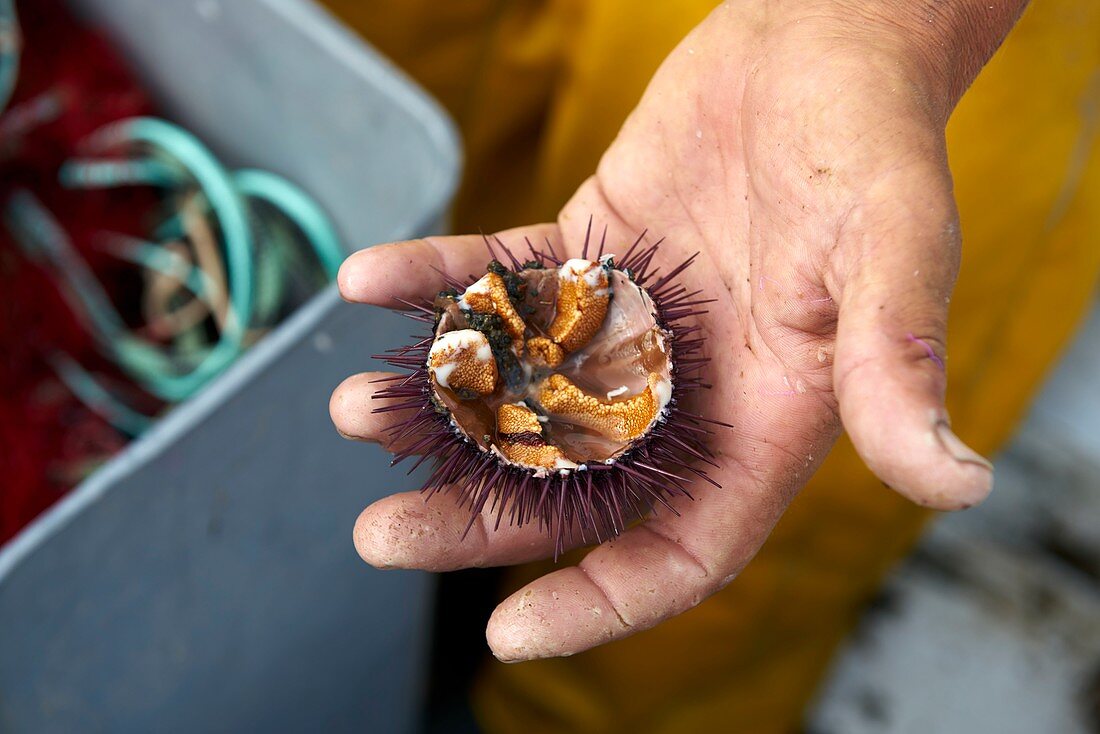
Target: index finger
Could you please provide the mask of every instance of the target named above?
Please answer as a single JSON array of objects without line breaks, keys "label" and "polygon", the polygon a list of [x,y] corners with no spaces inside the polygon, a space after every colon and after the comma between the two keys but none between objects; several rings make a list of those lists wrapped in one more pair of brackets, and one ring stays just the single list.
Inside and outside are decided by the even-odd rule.
[{"label": "index finger", "polygon": [[[342,263],[337,279],[341,296],[348,301],[392,308],[407,308],[403,301],[416,302],[422,298],[431,296],[448,286],[448,278],[465,283],[484,274],[486,264],[494,257],[481,234],[456,236],[434,236],[374,246],[353,253]],[[498,237],[519,261],[530,259],[525,237],[538,247],[547,237],[556,242],[559,230],[555,224],[539,224],[503,231],[488,238],[496,250],[496,257],[507,258],[506,253],[500,251],[496,243]]]}]

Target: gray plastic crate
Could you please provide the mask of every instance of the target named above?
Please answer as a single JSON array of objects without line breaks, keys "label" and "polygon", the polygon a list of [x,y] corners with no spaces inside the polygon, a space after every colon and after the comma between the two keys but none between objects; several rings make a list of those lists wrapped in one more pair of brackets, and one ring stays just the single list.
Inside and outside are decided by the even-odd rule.
[{"label": "gray plastic crate", "polygon": [[[416,730],[423,701],[432,584],[429,575],[376,573],[358,561],[351,543],[351,527],[360,508],[386,493],[412,487],[377,448],[351,444],[337,437],[327,416],[327,397],[343,375],[373,366],[368,356],[404,340],[409,330],[399,317],[342,304],[332,288],[309,303],[194,399],[174,411],[0,551],[0,732],[148,732],[335,731],[404,732]],[[311,3],[294,0],[73,0],[73,5],[114,35],[170,116],[197,132],[230,164],[265,167],[296,180],[323,202],[346,241],[356,246],[423,233],[440,221],[456,182],[459,154],[454,132],[437,107],[384,61]]]}]

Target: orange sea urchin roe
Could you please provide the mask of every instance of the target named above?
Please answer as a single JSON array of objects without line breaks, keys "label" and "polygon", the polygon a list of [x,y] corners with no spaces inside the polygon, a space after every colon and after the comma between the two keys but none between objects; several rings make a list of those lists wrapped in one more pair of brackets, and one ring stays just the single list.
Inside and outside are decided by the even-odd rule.
[{"label": "orange sea urchin roe", "polygon": [[[607,261],[569,260],[557,269],[530,268],[515,274],[501,273],[499,264],[490,264],[490,272],[459,295],[442,294],[435,304],[439,310],[438,339],[457,339],[447,352],[438,340],[429,363],[436,399],[450,414],[454,427],[484,451],[495,451],[508,462],[540,472],[572,470],[591,462],[610,463],[641,438],[660,416],[671,395],[671,357],[665,349],[667,334],[657,323],[653,302],[641,287]],[[479,315],[496,315],[501,321],[487,321]]]},{"label": "orange sea urchin roe", "polygon": [[539,336],[531,338],[527,343],[527,347],[530,359],[537,364],[555,367],[561,364],[565,357],[565,352],[559,345],[547,338]]},{"label": "orange sea urchin roe", "polygon": [[491,394],[497,388],[498,370],[487,339],[482,333],[471,329],[465,329],[448,332],[436,338],[429,352],[429,368],[437,383],[456,392],[467,391],[481,395]]},{"label": "orange sea urchin roe", "polygon": [[652,372],[645,390],[638,394],[621,400],[603,400],[584,392],[563,375],[553,374],[547,379],[539,393],[539,402],[546,410],[563,418],[599,431],[618,441],[629,441],[641,435],[650,425],[662,407],[662,401],[659,395],[660,377]]},{"label": "orange sea urchin roe", "polygon": [[566,352],[573,352],[586,345],[600,329],[606,316],[611,293],[607,272],[600,263],[585,260],[573,259],[564,263],[559,272],[559,290],[555,317],[548,329],[549,337]]},{"label": "orange sea urchin roe", "polygon": [[518,464],[549,469],[575,467],[576,465],[568,460],[558,447],[548,444],[542,436],[542,428],[536,412],[521,404],[504,404],[498,409],[497,426],[499,437],[499,448],[506,458]]}]

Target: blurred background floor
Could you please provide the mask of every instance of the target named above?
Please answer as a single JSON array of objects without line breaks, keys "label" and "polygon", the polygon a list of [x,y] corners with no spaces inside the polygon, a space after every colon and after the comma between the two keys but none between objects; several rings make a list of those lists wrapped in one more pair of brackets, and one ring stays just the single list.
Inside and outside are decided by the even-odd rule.
[{"label": "blurred background floor", "polygon": [[1049,732],[1068,734],[1100,732],[1100,523],[1100,309],[1097,304],[1076,341],[1045,387],[1017,435],[996,461],[996,488],[988,501],[977,509],[945,516],[934,524],[914,555],[897,570],[837,660],[806,726],[814,734],[997,732],[1001,734]]}]

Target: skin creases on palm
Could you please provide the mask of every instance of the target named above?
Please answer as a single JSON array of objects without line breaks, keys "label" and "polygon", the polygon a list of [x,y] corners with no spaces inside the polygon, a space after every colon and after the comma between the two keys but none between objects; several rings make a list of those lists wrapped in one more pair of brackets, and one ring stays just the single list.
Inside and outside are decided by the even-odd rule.
[{"label": "skin creases on palm", "polygon": [[[590,552],[578,566],[553,571],[501,603],[486,630],[492,652],[505,661],[569,654],[633,633],[689,608],[730,581],[758,550],[784,509],[827,454],[843,423],[864,460],[884,482],[921,504],[950,510],[979,502],[991,489],[991,467],[950,432],[943,407],[946,304],[958,269],[959,237],[942,142],[945,115],[930,114],[919,95],[902,93],[908,82],[896,64],[802,25],[767,28],[732,17],[724,5],[682,42],[664,64],[596,170],[559,214],[558,222],[499,233],[504,242],[550,239],[570,256],[579,256],[587,223],[608,224],[608,242],[631,242],[643,229],[666,239],[659,256],[669,266],[699,251],[699,259],[683,276],[684,284],[716,300],[701,317],[712,386],[698,412],[735,426],[711,437],[721,491],[700,487],[693,500],[674,498],[679,516],[663,512]],[[552,555],[554,542],[536,527],[484,527],[461,539],[468,520],[467,509],[407,492],[383,499],[363,511],[354,538],[361,556],[376,566],[437,570],[516,563]],[[485,267],[484,245],[479,236],[432,238],[371,248],[349,257],[338,278],[345,299],[390,307],[440,289],[435,267],[460,279]],[[351,437],[384,442],[387,417],[370,412],[379,372],[350,377],[333,394],[331,412],[339,431]]]}]

